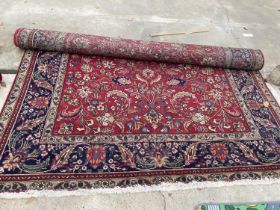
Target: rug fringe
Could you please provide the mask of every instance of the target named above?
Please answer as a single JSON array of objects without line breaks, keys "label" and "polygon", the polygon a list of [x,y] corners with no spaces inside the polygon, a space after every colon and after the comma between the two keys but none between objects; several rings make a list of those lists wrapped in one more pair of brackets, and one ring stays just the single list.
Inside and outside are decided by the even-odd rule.
[{"label": "rug fringe", "polygon": [[99,194],[116,194],[135,193],[164,191],[165,192],[185,190],[196,189],[203,190],[201,189],[214,188],[231,187],[236,186],[249,185],[253,186],[258,185],[269,185],[280,184],[280,179],[272,178],[267,178],[259,180],[238,180],[229,182],[227,181],[217,181],[219,182],[211,181],[200,182],[182,183],[179,182],[175,183],[162,183],[158,185],[146,186],[139,185],[132,187],[120,188],[120,187],[101,189],[82,189],[71,191],[66,191],[58,190],[60,191],[48,190],[44,190],[40,191],[34,190],[30,190],[25,192],[13,193],[8,192],[0,193],[0,199],[17,199],[35,197],[57,197],[80,196],[87,196]]}]

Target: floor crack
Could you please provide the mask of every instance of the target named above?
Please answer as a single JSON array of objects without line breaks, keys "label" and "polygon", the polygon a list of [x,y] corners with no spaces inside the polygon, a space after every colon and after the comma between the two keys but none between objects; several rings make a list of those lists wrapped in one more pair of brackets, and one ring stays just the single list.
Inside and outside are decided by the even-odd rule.
[{"label": "floor crack", "polygon": [[218,3],[224,11],[225,15],[227,19],[226,25],[228,25],[226,26],[230,28],[229,29],[230,33],[237,43],[238,45],[238,47],[240,47],[239,38],[235,36],[234,32],[233,34],[233,29],[230,23],[231,22],[230,19],[229,15],[228,10],[223,4],[220,0],[217,0]]},{"label": "floor crack", "polygon": [[164,195],[161,191],[158,192],[162,195],[164,203],[164,210],[166,210],[166,199]]}]

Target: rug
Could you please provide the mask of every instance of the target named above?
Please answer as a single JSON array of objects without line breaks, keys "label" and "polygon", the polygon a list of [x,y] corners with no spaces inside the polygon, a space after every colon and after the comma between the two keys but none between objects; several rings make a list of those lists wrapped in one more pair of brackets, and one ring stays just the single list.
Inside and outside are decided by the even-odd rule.
[{"label": "rug", "polygon": [[109,187],[158,184],[163,182],[222,181],[245,179],[259,179],[265,177],[279,177],[280,108],[267,87],[259,71],[263,66],[264,58],[260,50],[181,44],[140,41],[33,29],[18,29],[14,36],[15,45],[25,50],[16,78],[0,117],[0,192],[15,192],[33,189],[83,189]]},{"label": "rug", "polygon": [[278,203],[265,203],[263,204],[205,204],[199,207],[198,210],[280,210],[280,204]]}]

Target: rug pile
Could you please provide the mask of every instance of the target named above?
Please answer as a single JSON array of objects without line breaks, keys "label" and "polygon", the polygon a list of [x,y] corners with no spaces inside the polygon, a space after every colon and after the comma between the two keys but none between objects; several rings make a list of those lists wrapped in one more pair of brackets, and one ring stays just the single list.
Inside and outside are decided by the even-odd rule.
[{"label": "rug pile", "polygon": [[278,177],[280,166],[280,108],[265,84],[259,71],[263,66],[264,58],[260,50],[181,44],[139,41],[60,32],[21,28],[16,31],[14,37],[15,45],[25,50],[16,78],[0,117],[0,192],[23,191],[31,189],[67,189],[133,186],[137,184],[158,184],[162,182],[222,181],[237,180],[246,178],[257,179],[265,177]]}]

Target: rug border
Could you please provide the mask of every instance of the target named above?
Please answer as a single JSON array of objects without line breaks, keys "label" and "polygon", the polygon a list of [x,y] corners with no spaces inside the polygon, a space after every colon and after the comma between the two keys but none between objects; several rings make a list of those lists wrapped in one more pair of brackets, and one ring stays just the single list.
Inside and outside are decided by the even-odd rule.
[{"label": "rug border", "polygon": [[[0,158],[2,158],[2,153],[7,143],[8,142],[2,142],[5,137],[3,136],[8,128],[8,126],[10,126],[12,118],[11,116],[6,117],[5,115],[10,114],[7,112],[12,111],[14,111],[15,107],[19,104],[19,97],[23,91],[25,89],[22,87],[26,86],[25,81],[30,81],[30,78],[26,77],[28,73],[32,73],[34,71],[30,71],[31,67],[33,70],[34,63],[38,54],[38,51],[33,51],[25,50],[21,59],[20,65],[19,65],[16,76],[13,82],[12,86],[10,90],[3,106],[0,113],[0,134],[2,135],[0,139]],[[7,103],[11,100],[12,94],[17,94],[17,96],[16,100],[12,100],[11,104]],[[24,64],[28,64],[25,67]],[[3,128],[3,124],[4,122],[4,126]],[[18,113],[17,111],[16,116]],[[18,80],[23,80],[21,81]],[[17,90],[19,89],[20,91]]]}]

